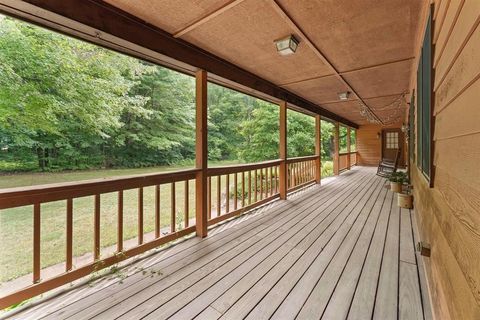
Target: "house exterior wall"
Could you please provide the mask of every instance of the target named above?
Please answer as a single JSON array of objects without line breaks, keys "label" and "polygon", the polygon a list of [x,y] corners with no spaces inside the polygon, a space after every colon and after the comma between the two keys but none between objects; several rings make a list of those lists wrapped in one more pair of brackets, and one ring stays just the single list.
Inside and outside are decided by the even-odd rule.
[{"label": "house exterior wall", "polygon": [[[410,161],[412,182],[414,186],[415,210],[422,240],[431,244],[431,257],[425,259],[426,268],[434,314],[437,319],[480,319],[480,25],[480,0],[435,0],[433,17],[434,69],[433,90],[434,90],[432,127],[434,131],[432,147],[434,176],[430,182],[417,167],[415,159],[416,153]],[[425,28],[420,28],[416,56],[417,64]],[[412,72],[411,90],[416,89],[416,72]],[[428,15],[428,9],[426,5],[424,20]]]},{"label": "house exterior wall", "polygon": [[[357,131],[357,146],[358,164],[364,166],[378,166],[381,159],[382,145],[382,139],[381,137],[382,129],[389,128],[401,128],[403,122],[399,122],[399,123],[388,126],[384,126],[375,124],[367,125],[361,125]],[[406,150],[406,144],[405,147]]]}]

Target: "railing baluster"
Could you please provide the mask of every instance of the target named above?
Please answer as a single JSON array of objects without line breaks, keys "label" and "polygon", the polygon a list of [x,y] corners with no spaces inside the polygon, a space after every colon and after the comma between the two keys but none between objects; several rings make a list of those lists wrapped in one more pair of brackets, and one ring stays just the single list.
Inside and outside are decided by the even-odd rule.
[{"label": "railing baluster", "polygon": [[275,167],[275,193],[278,193],[278,187],[279,183],[277,182],[279,182],[278,178],[279,180],[278,168],[280,167],[276,166]]},{"label": "railing baluster", "polygon": [[160,185],[156,185],[155,188],[155,237],[158,238],[161,236],[161,217],[160,213],[161,207],[161,200]]},{"label": "railing baluster", "polygon": [[242,190],[241,188],[242,195],[241,204],[242,202],[242,207],[245,207],[245,173],[243,170],[241,174],[242,176]]},{"label": "railing baluster", "polygon": [[143,187],[138,188],[138,243],[140,246],[143,242],[144,227],[143,200]]},{"label": "railing baluster", "polygon": [[264,199],[263,198],[263,168],[261,168],[260,171],[260,200]]},{"label": "railing baluster", "polygon": [[177,213],[176,215],[177,210],[176,206],[175,187],[175,182],[172,182],[170,188],[170,197],[171,195],[170,204],[170,232],[174,233],[177,229],[177,225],[176,227],[177,221]]},{"label": "railing baluster", "polygon": [[292,183],[292,187],[295,187],[297,183],[298,177],[298,163],[295,163],[291,166],[293,166],[292,171],[293,172],[292,176],[293,178]]},{"label": "railing baluster", "polygon": [[99,259],[100,257],[100,194],[96,194],[94,202],[95,202],[94,209],[94,259],[95,261]]},{"label": "railing baluster", "polygon": [[218,175],[217,178],[217,217],[221,215],[221,175]]},{"label": "railing baluster", "polygon": [[258,186],[257,182],[258,178],[257,173],[257,169],[255,169],[254,174],[254,202],[258,202],[257,201],[258,194],[257,196],[258,189]]},{"label": "railing baluster", "polygon": [[269,188],[268,183],[269,179],[268,172],[268,168],[265,168],[265,198],[268,198],[269,190],[268,192]]},{"label": "railing baluster", "polygon": [[186,229],[189,225],[189,180],[186,180],[185,182],[185,186],[184,190],[185,192],[184,201],[185,199],[184,206],[184,226]]},{"label": "railing baluster", "polygon": [[302,183],[304,183],[308,181],[309,180],[308,177],[307,173],[308,167],[309,162],[305,161],[306,162],[302,162],[303,179]]},{"label": "railing baluster", "polygon": [[227,214],[230,210],[229,209],[229,203],[230,197],[229,199],[230,182],[229,180],[230,174],[227,174],[226,177],[226,185],[225,189],[226,195],[226,212]]},{"label": "railing baluster", "polygon": [[66,228],[66,270],[67,272],[71,270],[73,265],[72,261],[73,259],[73,202],[72,198],[68,198],[70,199],[67,199],[67,205]]},{"label": "railing baluster", "polygon": [[251,177],[252,179],[251,171],[250,169],[248,172],[248,204],[251,205],[252,201],[252,184]]},{"label": "railing baluster", "polygon": [[207,182],[207,188],[208,192],[207,201],[207,213],[208,219],[211,219],[212,205],[212,200],[211,183],[211,177],[208,177]]},{"label": "railing baluster", "polygon": [[238,176],[237,178],[238,173],[236,171],[234,174],[234,210],[237,210],[238,206],[238,185],[237,187],[238,181]]},{"label": "railing baluster", "polygon": [[121,191],[118,191],[117,216],[117,252],[122,252],[123,250],[123,190],[119,190]]},{"label": "railing baluster", "polygon": [[34,226],[33,233],[33,283],[38,283],[40,280],[40,259],[41,237],[41,207],[40,203],[35,203],[33,209],[33,228]]},{"label": "railing baluster", "polygon": [[273,167],[270,167],[270,196],[273,196],[273,192],[274,194],[273,189]]},{"label": "railing baluster", "polygon": [[172,182],[171,185],[171,233],[174,233],[176,230],[176,197],[175,192],[176,194],[175,187],[175,182]]}]

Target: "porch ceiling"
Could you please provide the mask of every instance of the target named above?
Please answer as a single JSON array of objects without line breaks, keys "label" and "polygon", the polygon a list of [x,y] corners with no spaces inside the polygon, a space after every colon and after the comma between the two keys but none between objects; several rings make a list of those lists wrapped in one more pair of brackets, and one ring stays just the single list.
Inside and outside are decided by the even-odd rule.
[{"label": "porch ceiling", "polygon": [[[363,100],[381,119],[385,119],[390,110],[377,110],[397,99],[398,95],[407,90],[414,56],[414,43],[423,2],[416,0],[395,0],[387,1],[365,0],[360,1],[338,0],[315,0],[300,2],[293,0],[179,0],[175,1],[163,0],[152,1],[144,0],[105,0],[110,4],[216,55],[305,98],[347,119],[360,124],[368,123],[359,114],[359,99]],[[277,54],[273,41],[289,34],[293,34],[301,40],[298,50],[294,55],[283,57]],[[337,93],[346,90],[353,91],[350,101],[338,103]]]}]

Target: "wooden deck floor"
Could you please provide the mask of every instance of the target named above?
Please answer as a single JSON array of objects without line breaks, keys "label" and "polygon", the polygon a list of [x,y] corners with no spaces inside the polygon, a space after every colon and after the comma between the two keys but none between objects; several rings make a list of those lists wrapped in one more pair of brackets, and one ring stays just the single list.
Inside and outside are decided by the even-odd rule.
[{"label": "wooden deck floor", "polygon": [[192,238],[135,263],[123,271],[127,278],[116,275],[102,278],[91,285],[81,286],[25,310],[15,318],[54,319],[144,319],[321,319],[418,319],[431,318],[425,294],[422,290],[423,268],[417,268],[418,257],[414,251],[414,237],[411,212],[397,207],[394,195],[385,188],[385,180],[376,176],[373,168],[355,168],[323,186],[315,186],[285,201],[280,201],[211,230],[210,236],[204,239]]}]

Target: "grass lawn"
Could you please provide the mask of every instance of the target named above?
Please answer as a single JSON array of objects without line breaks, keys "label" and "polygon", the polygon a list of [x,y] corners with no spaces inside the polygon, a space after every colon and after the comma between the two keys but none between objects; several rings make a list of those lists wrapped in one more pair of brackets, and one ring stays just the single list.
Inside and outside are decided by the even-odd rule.
[{"label": "grass lawn", "polygon": [[[0,283],[7,281],[32,272],[33,224],[33,206],[27,206],[0,211]],[[42,268],[65,261],[66,241],[65,233],[66,219],[66,201],[57,201],[41,205],[41,264]],[[189,168],[189,166],[181,167],[163,167],[131,169],[94,170],[57,173],[29,173],[0,175],[0,188],[24,186],[72,181],[76,181],[107,177],[137,174],[169,171]],[[94,196],[75,199],[73,203],[74,212],[73,235],[73,256],[80,256],[92,252],[93,238]],[[101,194],[101,247],[105,248],[116,243],[117,226],[117,193]],[[138,189],[124,191],[124,241],[137,237],[138,220],[137,222]],[[144,188],[144,233],[154,231],[154,186]],[[170,227],[171,197],[171,185],[161,185],[161,228]],[[176,187],[176,219],[177,229],[182,229],[184,225],[184,182],[177,182]],[[193,179],[189,183],[189,217],[194,219],[195,211],[195,183]],[[214,177],[212,183],[212,216],[216,214],[216,196],[217,184]],[[322,176],[329,176],[332,165],[328,161],[323,164]],[[230,162],[209,163],[210,166],[234,164]],[[225,197],[225,176],[222,176],[222,192]],[[231,191],[233,189],[233,174],[230,178]]]},{"label": "grass lawn", "polygon": [[[0,282],[4,282],[32,272],[33,228],[33,205],[0,211]],[[65,231],[66,221],[66,201],[49,202],[41,205],[41,264],[42,268],[65,261],[66,241]],[[132,169],[122,169],[77,171],[58,173],[29,173],[0,175],[0,188],[26,186],[61,182],[85,180],[106,177],[169,171],[191,168],[191,166],[181,167],[163,167]],[[73,256],[79,256],[92,251],[93,245],[94,196],[89,196],[73,200],[74,215],[73,232]],[[110,246],[116,243],[117,226],[117,193],[101,194],[101,244],[102,248]],[[124,191],[124,240],[135,238],[137,234],[138,223],[137,219],[138,189]],[[154,231],[154,186],[144,188],[144,233]],[[161,185],[161,228],[170,226],[171,198],[171,185]],[[176,187],[176,220],[177,228],[181,229],[184,225],[184,182],[177,182]],[[193,179],[189,181],[189,216],[193,219],[195,212],[195,184]],[[210,163],[211,166],[232,164],[234,162],[222,162]],[[216,196],[216,183],[212,182],[212,194]],[[233,175],[229,181],[233,186]],[[223,177],[222,185],[225,186],[225,177]],[[212,200],[212,208],[216,202]]]}]

